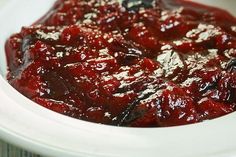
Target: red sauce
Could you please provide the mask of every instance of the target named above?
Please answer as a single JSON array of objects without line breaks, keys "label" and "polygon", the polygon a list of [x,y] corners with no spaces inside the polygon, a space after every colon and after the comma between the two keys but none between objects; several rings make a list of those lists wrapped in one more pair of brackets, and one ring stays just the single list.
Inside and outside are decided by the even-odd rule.
[{"label": "red sauce", "polygon": [[235,111],[236,101],[236,19],[225,11],[218,9],[197,4],[178,0],[124,0],[120,2],[113,0],[58,0],[50,11],[34,25],[22,28],[21,32],[13,35],[6,41],[6,54],[9,68],[8,79],[11,85],[24,95],[41,105],[56,112],[82,120],[111,125],[137,127],[154,127],[173,126],[194,123],[222,116]]}]

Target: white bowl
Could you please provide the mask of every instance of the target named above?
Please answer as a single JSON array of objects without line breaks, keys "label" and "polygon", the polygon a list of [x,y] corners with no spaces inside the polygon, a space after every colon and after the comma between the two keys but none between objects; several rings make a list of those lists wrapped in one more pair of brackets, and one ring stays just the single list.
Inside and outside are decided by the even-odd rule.
[{"label": "white bowl", "polygon": [[[4,46],[5,41],[11,34],[20,30],[21,26],[29,25],[35,21],[49,9],[55,0],[11,0],[8,5],[4,9],[0,11],[0,19],[1,23],[0,28],[0,70],[1,74],[0,79],[0,95],[1,99],[0,106],[0,137],[12,143],[40,154],[57,157],[150,157],[154,157],[158,156],[163,157],[231,157],[236,155],[236,125],[235,121],[236,117],[236,113],[231,114],[217,119],[196,124],[184,126],[165,128],[149,128],[145,129],[137,128],[124,128],[101,125],[78,120],[58,114],[33,103],[12,88],[5,79],[6,69]],[[235,13],[236,0],[197,0],[201,2],[218,6],[227,9],[233,13]]]}]

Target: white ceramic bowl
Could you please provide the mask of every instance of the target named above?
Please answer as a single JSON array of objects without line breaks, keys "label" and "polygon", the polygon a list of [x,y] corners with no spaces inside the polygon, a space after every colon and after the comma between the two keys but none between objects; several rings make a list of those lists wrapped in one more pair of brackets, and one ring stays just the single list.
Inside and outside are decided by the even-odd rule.
[{"label": "white ceramic bowl", "polygon": [[[197,124],[191,125],[167,128],[149,128],[145,129],[135,128],[122,128],[95,124],[78,120],[58,114],[33,103],[12,88],[5,79],[6,69],[4,46],[5,41],[9,35],[20,30],[21,26],[29,25],[35,21],[49,9],[55,0],[11,0],[7,6],[0,12],[0,73],[1,71],[0,82],[0,137],[6,140],[22,147],[38,153],[56,157],[158,157],[231,157],[236,156],[236,113],[231,114],[217,119]],[[197,0],[200,2],[218,6],[227,9],[233,13],[235,13],[236,0]]]}]

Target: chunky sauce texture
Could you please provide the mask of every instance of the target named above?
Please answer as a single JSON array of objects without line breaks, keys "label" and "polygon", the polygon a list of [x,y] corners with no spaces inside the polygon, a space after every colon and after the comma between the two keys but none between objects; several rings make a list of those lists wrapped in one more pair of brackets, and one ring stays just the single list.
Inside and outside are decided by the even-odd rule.
[{"label": "chunky sauce texture", "polygon": [[9,70],[7,78],[12,86],[24,95],[40,105],[59,113],[83,120],[110,125],[136,127],[159,127],[172,126],[195,123],[225,115],[236,110],[236,18],[225,11],[218,9],[180,0],[58,0],[50,11],[42,18],[31,26],[22,28],[21,32],[13,35],[6,41],[6,53]]}]

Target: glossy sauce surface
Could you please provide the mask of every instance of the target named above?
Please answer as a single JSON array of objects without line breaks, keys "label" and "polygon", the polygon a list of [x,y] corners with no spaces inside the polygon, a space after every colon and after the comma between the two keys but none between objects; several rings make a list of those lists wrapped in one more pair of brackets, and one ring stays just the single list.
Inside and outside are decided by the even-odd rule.
[{"label": "glossy sauce surface", "polygon": [[177,0],[58,0],[50,11],[42,18],[31,26],[22,28],[21,32],[13,35],[6,41],[6,54],[9,68],[8,79],[10,84],[24,95],[41,105],[56,112],[79,119],[103,124],[134,127],[155,127],[172,126],[195,123],[222,116],[235,111],[236,99],[236,19],[226,11],[189,2]]}]

